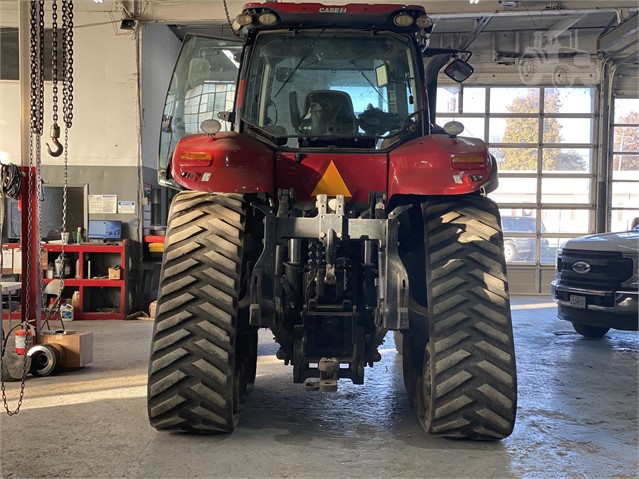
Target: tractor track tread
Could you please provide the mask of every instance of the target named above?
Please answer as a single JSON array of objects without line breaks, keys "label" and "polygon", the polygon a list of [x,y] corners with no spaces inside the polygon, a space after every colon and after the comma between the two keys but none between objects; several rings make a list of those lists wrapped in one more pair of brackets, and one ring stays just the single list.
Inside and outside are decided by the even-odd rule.
[{"label": "tractor track tread", "polygon": [[429,340],[426,352],[430,400],[423,413],[423,426],[432,434],[450,437],[462,437],[474,439],[499,439],[509,436],[514,428],[517,398],[515,359],[505,262],[503,258],[503,238],[497,206],[490,199],[478,197],[467,197],[433,203],[424,203],[422,208],[425,221],[426,269],[429,304]]},{"label": "tractor track tread", "polygon": [[211,194],[198,192],[180,192],[174,200],[171,209],[158,295],[157,314],[154,326],[148,385],[148,411],[151,424],[158,430],[173,430],[191,432],[231,432],[234,428],[238,419],[234,404],[235,348],[237,314],[245,219],[244,206],[239,196]]}]

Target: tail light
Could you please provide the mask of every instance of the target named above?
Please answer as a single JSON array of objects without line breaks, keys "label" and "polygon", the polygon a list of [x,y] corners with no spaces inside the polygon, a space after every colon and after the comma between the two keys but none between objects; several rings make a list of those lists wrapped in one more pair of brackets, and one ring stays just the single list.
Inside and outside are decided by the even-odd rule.
[{"label": "tail light", "polygon": [[487,165],[487,158],[483,156],[453,156],[451,161],[453,168],[460,170],[467,170],[484,169]]}]

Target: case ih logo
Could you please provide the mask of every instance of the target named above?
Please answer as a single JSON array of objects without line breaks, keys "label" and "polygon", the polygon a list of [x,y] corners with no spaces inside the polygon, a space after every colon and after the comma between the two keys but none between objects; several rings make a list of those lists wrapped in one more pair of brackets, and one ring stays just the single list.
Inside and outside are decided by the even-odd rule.
[{"label": "case ih logo", "polygon": [[341,7],[322,7],[324,8],[319,8],[319,13],[345,13],[347,12],[347,8]]}]

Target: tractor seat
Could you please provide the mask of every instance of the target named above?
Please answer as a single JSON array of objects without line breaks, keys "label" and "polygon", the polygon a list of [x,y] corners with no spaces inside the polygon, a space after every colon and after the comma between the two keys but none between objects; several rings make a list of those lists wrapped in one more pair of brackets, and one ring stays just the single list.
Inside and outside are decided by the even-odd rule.
[{"label": "tractor seat", "polygon": [[306,96],[302,114],[301,129],[304,134],[317,135],[333,135],[348,136],[357,134],[358,130],[358,124],[354,112],[352,101],[348,93],[342,91],[332,90],[317,90],[309,92]]}]

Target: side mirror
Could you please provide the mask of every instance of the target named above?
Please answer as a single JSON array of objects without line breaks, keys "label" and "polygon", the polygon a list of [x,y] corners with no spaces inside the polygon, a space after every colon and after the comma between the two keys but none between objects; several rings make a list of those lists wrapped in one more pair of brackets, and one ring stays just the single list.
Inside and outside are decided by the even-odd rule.
[{"label": "side mirror", "polygon": [[464,126],[462,123],[455,121],[448,121],[443,127],[444,131],[452,138],[455,138],[464,131]]},{"label": "side mirror", "polygon": [[474,73],[474,68],[467,62],[463,60],[459,59],[455,59],[445,68],[444,72],[448,77],[457,82],[461,83],[470,77]]},{"label": "side mirror", "polygon": [[377,87],[381,88],[388,85],[388,67],[385,63],[375,68],[376,79]]},{"label": "side mirror", "polygon": [[200,125],[200,129],[205,133],[210,136],[214,135],[221,130],[221,123],[214,119],[209,119],[203,121]]},{"label": "side mirror", "polygon": [[632,221],[630,230],[634,230],[639,224],[639,217],[635,217]]}]

